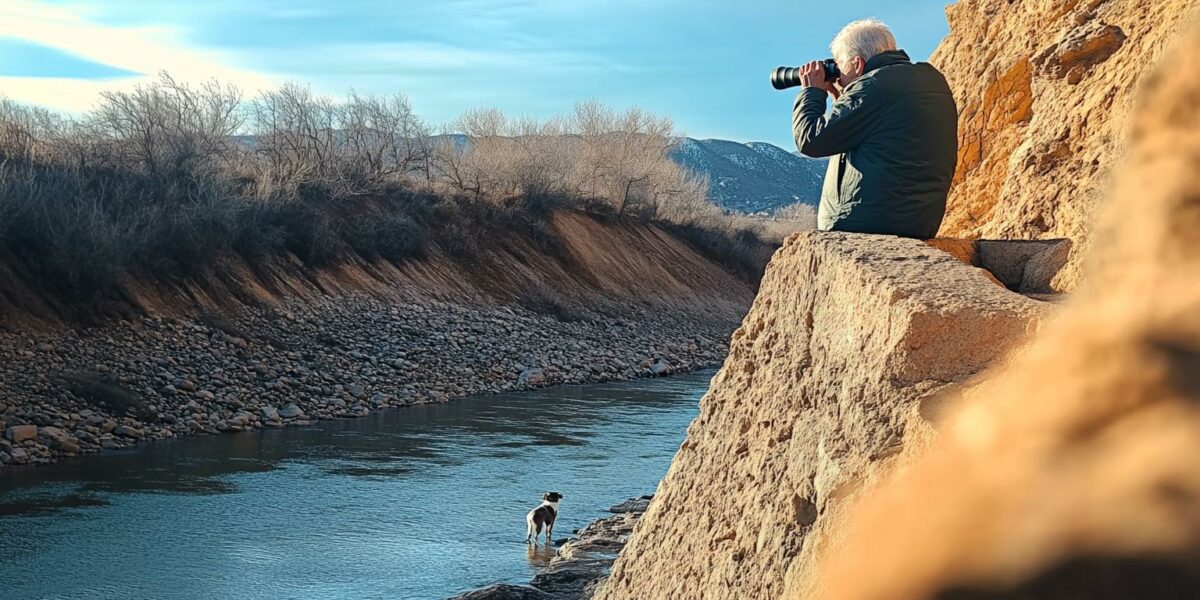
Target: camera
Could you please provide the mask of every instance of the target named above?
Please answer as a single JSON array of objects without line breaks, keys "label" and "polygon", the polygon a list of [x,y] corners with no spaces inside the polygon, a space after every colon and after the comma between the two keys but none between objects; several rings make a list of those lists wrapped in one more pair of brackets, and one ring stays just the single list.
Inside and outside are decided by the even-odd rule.
[{"label": "camera", "polygon": [[[800,69],[792,67],[779,67],[771,74],[771,83],[775,89],[780,90],[801,85],[800,78]],[[840,72],[836,60],[831,57],[822,61],[826,81],[834,82],[840,77]]]}]

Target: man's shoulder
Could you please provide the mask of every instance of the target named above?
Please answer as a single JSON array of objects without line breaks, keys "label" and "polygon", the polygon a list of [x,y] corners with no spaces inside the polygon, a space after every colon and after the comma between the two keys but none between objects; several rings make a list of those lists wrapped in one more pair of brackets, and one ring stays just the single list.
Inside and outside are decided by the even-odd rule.
[{"label": "man's shoulder", "polygon": [[932,64],[925,62],[906,62],[892,65],[879,69],[861,79],[872,79],[868,84],[880,90],[907,91],[949,91],[948,83],[940,71]]}]

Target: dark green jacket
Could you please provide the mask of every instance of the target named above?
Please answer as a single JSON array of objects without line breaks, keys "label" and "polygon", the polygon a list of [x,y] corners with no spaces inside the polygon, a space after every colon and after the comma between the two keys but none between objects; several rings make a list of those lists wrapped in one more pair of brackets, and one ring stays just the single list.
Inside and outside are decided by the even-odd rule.
[{"label": "dark green jacket", "polygon": [[798,93],[793,112],[793,131],[799,152],[811,157],[831,156],[818,213],[818,228],[828,230],[886,234],[925,239],[937,236],[957,161],[957,110],[950,88],[941,73],[927,63],[912,63],[904,50],[880,54],[867,62],[864,75],[846,88],[826,119],[827,91],[809,86]]}]

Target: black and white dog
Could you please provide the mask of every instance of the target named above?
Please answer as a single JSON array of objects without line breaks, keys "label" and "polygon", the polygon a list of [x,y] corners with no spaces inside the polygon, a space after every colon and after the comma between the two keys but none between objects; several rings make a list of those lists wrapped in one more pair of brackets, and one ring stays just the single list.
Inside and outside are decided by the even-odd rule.
[{"label": "black and white dog", "polygon": [[542,504],[529,512],[527,516],[527,533],[526,542],[536,543],[539,535],[545,529],[545,541],[549,543],[552,539],[552,529],[558,513],[558,503],[565,496],[557,492],[546,492],[542,498]]}]

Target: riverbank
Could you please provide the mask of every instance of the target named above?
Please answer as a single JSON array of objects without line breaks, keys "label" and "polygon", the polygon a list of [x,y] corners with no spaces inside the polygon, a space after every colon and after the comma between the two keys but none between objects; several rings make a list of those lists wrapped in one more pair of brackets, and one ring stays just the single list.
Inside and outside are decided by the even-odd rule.
[{"label": "riverbank", "polygon": [[528,586],[498,583],[455,596],[449,600],[589,600],[608,575],[613,563],[649,505],[654,495],[646,495],[627,500],[610,508],[614,516],[597,519],[575,532],[576,536],[559,546],[546,568],[537,574]]},{"label": "riverbank", "polygon": [[0,464],[6,467],[53,462],[66,457],[134,446],[151,440],[267,428],[302,426],[316,420],[360,417],[379,409],[446,401],[463,396],[522,390],[567,383],[587,383],[655,376],[715,366],[723,360],[728,337],[737,324],[727,317],[698,311],[635,309],[578,320],[534,312],[517,306],[459,304],[436,300],[385,301],[368,295],[351,295],[290,301],[271,307],[247,308],[230,314],[193,319],[150,316],[92,329],[0,334]]}]

